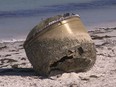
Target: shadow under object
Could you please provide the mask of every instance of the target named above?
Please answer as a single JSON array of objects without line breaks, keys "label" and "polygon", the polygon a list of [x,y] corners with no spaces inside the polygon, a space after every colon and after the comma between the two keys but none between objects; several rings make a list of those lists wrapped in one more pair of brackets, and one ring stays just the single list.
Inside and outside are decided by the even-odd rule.
[{"label": "shadow under object", "polygon": [[96,51],[95,46],[91,38],[85,28],[78,15],[73,14],[71,15],[67,13],[68,14],[54,16],[54,17],[47,18],[46,20],[41,21],[38,25],[34,27],[27,37],[26,42],[25,40],[24,46],[27,56],[33,67],[36,72],[41,75],[48,76],[51,74],[53,74],[56,72],[81,72],[89,70],[94,64],[96,59]]}]

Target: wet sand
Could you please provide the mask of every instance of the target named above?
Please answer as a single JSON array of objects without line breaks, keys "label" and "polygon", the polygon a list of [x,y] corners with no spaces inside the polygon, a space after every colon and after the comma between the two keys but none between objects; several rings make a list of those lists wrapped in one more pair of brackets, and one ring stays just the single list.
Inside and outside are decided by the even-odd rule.
[{"label": "wet sand", "polygon": [[36,75],[31,65],[26,56],[23,46],[24,41],[6,42],[0,43],[0,87],[115,87],[116,85],[116,27],[112,28],[100,28],[96,29],[93,31],[89,31],[89,33],[95,43],[97,52],[97,59],[95,64],[93,68],[87,72],[79,73],[73,73],[75,72],[69,73],[65,73],[61,75],[54,76],[46,78],[41,76]]}]

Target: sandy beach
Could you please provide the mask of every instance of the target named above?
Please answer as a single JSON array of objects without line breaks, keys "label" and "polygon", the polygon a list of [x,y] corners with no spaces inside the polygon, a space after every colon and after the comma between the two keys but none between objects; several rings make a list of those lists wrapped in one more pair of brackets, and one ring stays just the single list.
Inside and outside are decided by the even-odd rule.
[{"label": "sandy beach", "polygon": [[102,28],[94,29],[90,31],[88,31],[92,38],[95,43],[96,47],[97,55],[97,59],[95,64],[93,68],[87,72],[79,73],[73,73],[75,72],[69,73],[64,73],[61,75],[54,76],[46,78],[41,76],[36,75],[31,65],[26,56],[23,46],[24,41],[6,42],[4,42],[0,43],[0,87],[116,87],[116,27],[112,27],[114,28]]}]

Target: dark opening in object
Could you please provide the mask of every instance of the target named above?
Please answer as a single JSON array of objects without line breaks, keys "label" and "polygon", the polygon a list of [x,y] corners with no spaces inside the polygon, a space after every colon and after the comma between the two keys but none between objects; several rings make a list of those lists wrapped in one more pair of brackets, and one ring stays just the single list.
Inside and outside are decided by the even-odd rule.
[{"label": "dark opening in object", "polygon": [[61,62],[63,62],[67,60],[68,59],[72,59],[73,57],[72,56],[68,57],[69,56],[65,56],[62,58],[58,61],[57,61],[50,65],[52,66],[49,67],[53,68],[51,67],[57,67],[57,65]]},{"label": "dark opening in object", "polygon": [[79,47],[78,50],[78,51],[81,56],[84,52],[82,47]]}]

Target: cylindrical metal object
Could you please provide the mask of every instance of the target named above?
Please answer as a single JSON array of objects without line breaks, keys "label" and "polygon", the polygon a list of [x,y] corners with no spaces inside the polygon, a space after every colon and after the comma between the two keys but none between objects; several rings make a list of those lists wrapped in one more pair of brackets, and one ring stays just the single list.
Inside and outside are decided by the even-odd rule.
[{"label": "cylindrical metal object", "polygon": [[92,40],[84,26],[80,19],[80,17],[75,15],[70,15],[72,16],[65,16],[67,17],[61,16],[57,16],[49,18],[43,21],[35,27],[34,28],[29,34],[24,44],[24,47],[28,58],[36,72],[40,74],[41,75],[47,75],[47,77],[50,73],[55,71],[56,70],[66,72],[75,72],[86,71],[90,69],[94,64],[96,59],[96,51],[95,46]]}]

